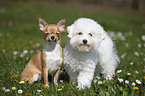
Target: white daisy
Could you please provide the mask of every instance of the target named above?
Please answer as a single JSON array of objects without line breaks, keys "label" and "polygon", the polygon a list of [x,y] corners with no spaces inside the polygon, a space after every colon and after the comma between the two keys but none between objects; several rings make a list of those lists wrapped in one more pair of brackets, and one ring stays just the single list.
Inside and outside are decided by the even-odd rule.
[{"label": "white daisy", "polygon": [[20,89],[19,91],[18,89],[18,93],[21,94],[24,92]]},{"label": "white daisy", "polygon": [[63,89],[58,89],[58,91],[61,91]]},{"label": "white daisy", "polygon": [[4,91],[6,88],[4,87],[0,88]]},{"label": "white daisy", "polygon": [[37,90],[37,92],[41,92],[41,90]]},{"label": "white daisy", "polygon": [[139,84],[141,84],[141,81],[137,80],[135,81]]},{"label": "white daisy", "polygon": [[12,87],[12,90],[16,90],[16,87]]},{"label": "white daisy", "polygon": [[102,84],[104,82],[100,81],[99,80],[98,84]]},{"label": "white daisy", "polygon": [[121,73],[122,71],[123,70],[118,70],[117,73]]},{"label": "white daisy", "polygon": [[128,76],[132,75],[130,74],[132,73],[127,73]]},{"label": "white daisy", "polygon": [[132,86],[135,86],[135,83],[133,81]]},{"label": "white daisy", "polygon": [[19,84],[24,84],[26,82],[24,81],[20,81]]},{"label": "white daisy", "polygon": [[124,83],[129,84],[129,81],[127,80],[124,81],[126,82]]},{"label": "white daisy", "polygon": [[10,92],[10,90],[8,89],[6,89],[5,92]]}]

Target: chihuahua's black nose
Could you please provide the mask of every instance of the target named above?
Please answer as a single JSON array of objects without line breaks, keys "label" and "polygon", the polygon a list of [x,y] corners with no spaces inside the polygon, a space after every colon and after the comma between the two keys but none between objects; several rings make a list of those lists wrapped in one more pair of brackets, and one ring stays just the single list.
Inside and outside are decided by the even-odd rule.
[{"label": "chihuahua's black nose", "polygon": [[84,44],[87,44],[88,41],[85,39],[83,41]]},{"label": "chihuahua's black nose", "polygon": [[51,39],[54,40],[55,36],[51,36]]}]

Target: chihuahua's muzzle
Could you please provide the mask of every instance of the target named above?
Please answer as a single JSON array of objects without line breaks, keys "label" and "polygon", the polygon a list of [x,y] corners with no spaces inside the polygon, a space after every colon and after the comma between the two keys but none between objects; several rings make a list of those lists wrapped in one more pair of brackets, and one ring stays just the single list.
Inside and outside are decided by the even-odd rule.
[{"label": "chihuahua's muzzle", "polygon": [[57,42],[58,41],[58,37],[56,37],[52,35],[52,37],[51,35],[48,39],[49,42]]}]

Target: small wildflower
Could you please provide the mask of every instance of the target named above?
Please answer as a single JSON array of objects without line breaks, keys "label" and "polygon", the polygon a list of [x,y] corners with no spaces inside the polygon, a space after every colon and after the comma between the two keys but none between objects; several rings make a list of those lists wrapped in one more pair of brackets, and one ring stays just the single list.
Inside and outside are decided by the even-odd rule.
[{"label": "small wildflower", "polygon": [[126,53],[123,53],[121,56],[122,59],[124,59],[126,55]]},{"label": "small wildflower", "polygon": [[141,43],[139,43],[138,46],[140,49],[142,47]]},{"label": "small wildflower", "polygon": [[16,78],[17,78],[18,75],[14,74],[15,75],[11,76],[11,79]]},{"label": "small wildflower", "polygon": [[140,72],[136,71],[134,72],[137,74]]},{"label": "small wildflower", "polygon": [[98,76],[95,77],[98,79],[100,79],[100,77]]},{"label": "small wildflower", "polygon": [[95,83],[98,81],[95,79],[94,82]]},{"label": "small wildflower", "polygon": [[26,82],[24,81],[20,81],[19,84],[24,84]]},{"label": "small wildflower", "polygon": [[100,81],[99,80],[98,84],[102,84],[104,82]]},{"label": "small wildflower", "polygon": [[64,88],[64,86],[61,87]]},{"label": "small wildflower", "polygon": [[3,92],[6,88],[4,87],[2,87]]},{"label": "small wildflower", "polygon": [[135,83],[133,81],[132,86],[135,86]]},{"label": "small wildflower", "polygon": [[123,70],[118,70],[117,73],[121,73],[122,71]]},{"label": "small wildflower", "polygon": [[34,96],[30,93],[26,93],[27,96]]},{"label": "small wildflower", "polygon": [[137,80],[135,81],[139,84],[141,84],[141,81]]},{"label": "small wildflower", "polygon": [[130,61],[130,65],[133,65],[135,63],[131,62]]},{"label": "small wildflower", "polygon": [[138,90],[140,88],[137,87],[133,87],[133,90]]},{"label": "small wildflower", "polygon": [[143,78],[145,81],[145,76]]},{"label": "small wildflower", "polygon": [[63,89],[58,89],[58,91],[61,91]]},{"label": "small wildflower", "polygon": [[132,75],[130,74],[132,73],[127,73],[128,76]]},{"label": "small wildflower", "polygon": [[45,89],[50,87],[49,86],[47,83],[45,86],[44,84],[44,87]]},{"label": "small wildflower", "polygon": [[124,83],[129,84],[129,81],[127,80],[124,81],[126,82]]},{"label": "small wildflower", "polygon": [[37,92],[41,92],[41,90],[37,90]]},{"label": "small wildflower", "polygon": [[18,93],[21,94],[24,92],[20,89],[19,91],[18,89]]},{"label": "small wildflower", "polygon": [[139,53],[137,52],[133,53],[137,56],[139,56]]},{"label": "small wildflower", "polygon": [[123,82],[123,79],[118,78],[118,79],[120,83]]},{"label": "small wildflower", "polygon": [[15,51],[14,50],[13,55],[17,55],[17,53],[19,52]]},{"label": "small wildflower", "polygon": [[28,50],[24,50],[23,53],[26,54],[28,53]]},{"label": "small wildflower", "polygon": [[8,89],[6,89],[5,92],[10,92],[10,90]]},{"label": "small wildflower", "polygon": [[34,52],[35,51],[31,50],[30,53],[33,54]]},{"label": "small wildflower", "polygon": [[12,90],[16,90],[16,87],[12,87]]},{"label": "small wildflower", "polygon": [[77,90],[79,87],[80,86],[76,86]]},{"label": "small wildflower", "polygon": [[124,45],[127,47],[129,47],[129,44],[127,43]]},{"label": "small wildflower", "polygon": [[60,80],[61,83],[63,83],[63,80]]},{"label": "small wildflower", "polygon": [[141,37],[144,42],[145,40],[145,35],[141,35],[143,36]]},{"label": "small wildflower", "polygon": [[102,82],[105,83],[105,80]]}]

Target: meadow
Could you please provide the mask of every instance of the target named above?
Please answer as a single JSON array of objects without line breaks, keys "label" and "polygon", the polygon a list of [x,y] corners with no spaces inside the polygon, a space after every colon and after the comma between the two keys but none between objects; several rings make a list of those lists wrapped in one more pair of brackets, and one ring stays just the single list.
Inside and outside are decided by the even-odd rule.
[{"label": "meadow", "polygon": [[[108,12],[104,10],[95,10],[87,8],[87,9],[76,8],[55,4],[51,4],[44,2],[11,2],[1,1],[0,4],[0,96],[20,96],[18,95],[25,96],[144,96],[145,94],[145,18],[140,17],[136,16]],[[66,74],[62,70],[59,80],[58,86],[56,86],[51,82],[49,83],[50,87],[46,88],[43,83],[43,79],[32,84],[31,85],[26,82],[21,81],[20,78],[21,73],[32,56],[44,48],[43,33],[39,30],[38,21],[39,16],[45,20],[50,24],[52,23],[55,24],[61,19],[66,18],[66,26],[72,25],[73,21],[81,17],[91,18],[95,20],[104,27],[104,28],[112,38],[116,46],[117,53],[120,58],[120,62],[116,68],[115,75],[112,80],[106,80],[100,76],[94,76],[94,80],[92,82],[92,86],[90,89],[86,88],[82,90],[79,90],[76,85],[68,81]],[[61,45],[63,49],[68,39],[67,34],[67,30],[61,34],[62,41],[61,39]]]}]

